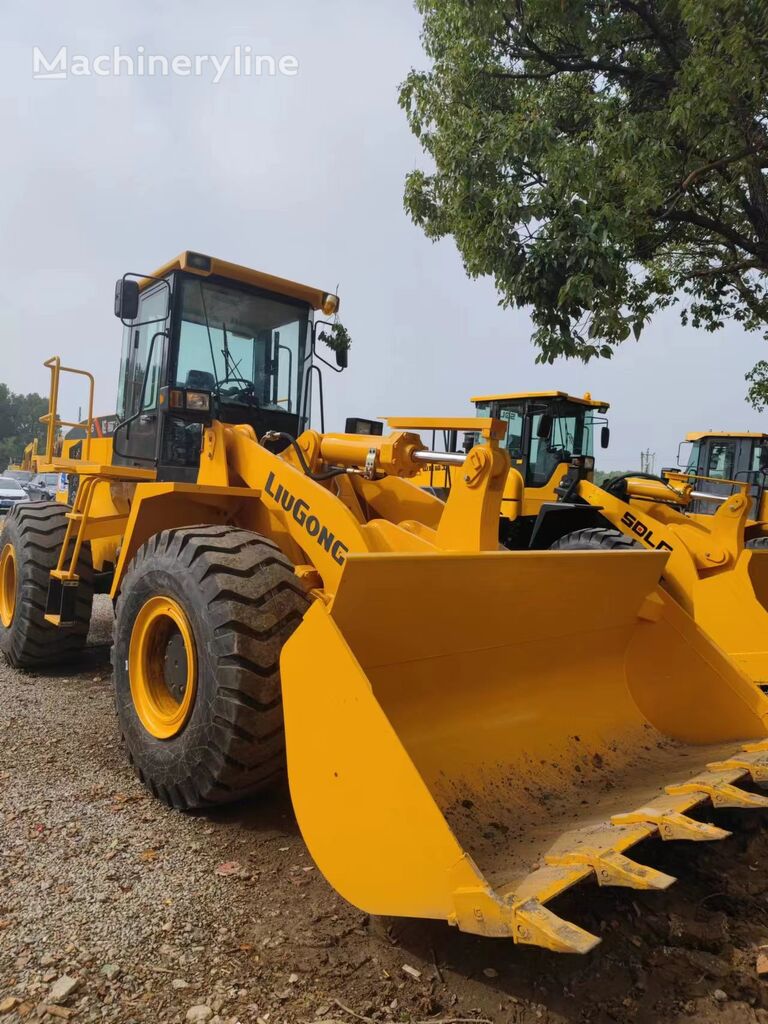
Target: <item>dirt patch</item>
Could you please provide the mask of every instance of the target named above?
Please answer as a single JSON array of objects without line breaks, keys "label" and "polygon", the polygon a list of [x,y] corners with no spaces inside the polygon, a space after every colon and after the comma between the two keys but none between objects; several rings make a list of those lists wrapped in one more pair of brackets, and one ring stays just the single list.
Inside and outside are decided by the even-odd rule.
[{"label": "dirt patch", "polygon": [[116,736],[108,657],[109,607],[100,599],[87,659],[75,670],[34,678],[0,664],[0,1021],[202,1021],[250,1024],[328,1020],[423,1021],[474,1018],[519,1024],[703,1021],[721,1024],[768,1023],[768,986],[756,972],[757,947],[768,942],[768,834],[761,814],[719,814],[713,819],[736,834],[718,843],[648,843],[632,855],[680,878],[665,894],[582,886],[563,897],[552,909],[604,938],[588,958],[571,958],[461,934],[440,923],[371,920],[338,897],[314,867],[299,835],[286,790],[208,815],[185,815],[167,810],[146,793],[130,771]]}]

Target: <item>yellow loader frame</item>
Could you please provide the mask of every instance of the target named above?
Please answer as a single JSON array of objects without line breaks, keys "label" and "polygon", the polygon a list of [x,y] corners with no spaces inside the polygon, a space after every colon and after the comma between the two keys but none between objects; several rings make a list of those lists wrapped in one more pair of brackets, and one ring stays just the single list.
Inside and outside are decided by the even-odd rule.
[{"label": "yellow loader frame", "polygon": [[[625,851],[648,837],[697,841],[722,839],[729,833],[688,816],[699,805],[752,808],[768,806],[768,799],[734,785],[744,778],[768,779],[768,700],[703,637],[665,594],[653,592],[667,554],[510,553],[498,550],[496,536],[510,460],[499,444],[504,425],[492,420],[474,420],[484,442],[453,463],[460,469],[446,504],[409,483],[431,455],[416,436],[400,430],[384,437],[302,434],[297,444],[310,470],[343,465],[367,470],[338,477],[336,493],[307,476],[293,450],[277,457],[257,442],[251,428],[214,423],[206,429],[197,484],[153,482],[152,471],[50,458],[49,466],[81,475],[70,531],[52,582],[75,587],[78,552],[84,543],[120,545],[111,595],[117,596],[128,564],[140,546],[160,531],[199,522],[233,522],[277,539],[315,600],[281,658],[291,794],[303,836],[323,873],[345,898],[372,913],[443,918],[463,930],[567,952],[588,952],[600,939],[550,912],[546,903],[583,880],[642,889],[665,889],[674,879],[628,858]],[[498,842],[478,833],[483,821],[526,820],[526,854],[510,872]],[[605,772],[618,780],[640,760],[651,779],[646,801],[622,808],[620,788],[604,793]],[[555,786],[571,808],[555,813],[537,800]],[[682,750],[695,751],[702,770],[690,778],[679,764]],[[486,595],[470,629],[466,622],[467,594]],[[501,763],[515,781],[499,790],[488,772]],[[510,764],[510,738],[522,716],[525,737]],[[314,686],[319,652],[332,669]],[[595,785],[586,821],[578,807]],[[561,837],[551,846],[553,821],[560,821]],[[550,634],[552,620],[563,623],[557,640]],[[733,739],[753,739],[734,753]],[[508,625],[511,604],[516,608],[513,634]]]},{"label": "yellow loader frame", "polygon": [[[42,471],[77,473],[80,483],[70,511],[50,503],[13,510],[0,540],[0,646],[10,658],[42,659],[57,641],[84,640],[88,621],[76,621],[94,572],[110,576],[110,595],[116,603],[114,677],[119,727],[146,785],[174,808],[200,807],[208,799],[175,774],[174,751],[211,754],[201,768],[222,767],[249,778],[242,751],[277,740],[228,732],[230,747],[218,746],[229,716],[282,703],[288,781],[301,832],[318,866],[343,897],[369,913],[441,919],[472,933],[584,954],[600,939],[555,914],[548,903],[584,880],[642,890],[664,890],[675,879],[628,856],[643,839],[720,841],[728,832],[693,816],[699,808],[766,808],[768,800],[755,786],[768,780],[768,698],[659,583],[674,553],[667,550],[615,552],[504,550],[497,541],[510,468],[502,423],[490,417],[472,420],[480,439],[467,453],[430,452],[416,434],[403,428],[378,436],[267,429],[258,436],[252,423],[226,420],[234,407],[205,389],[197,371],[193,380],[166,376],[154,412],[186,417],[196,439],[186,480],[164,474],[161,458],[143,467],[102,457],[92,440],[78,461],[57,455],[51,430]],[[188,252],[149,280],[177,274],[179,302],[194,275],[237,280],[259,295],[285,295],[332,314],[339,305],[336,296]],[[454,469],[451,493],[444,502],[411,482],[432,463]],[[118,315],[133,330],[132,290],[118,282]],[[48,424],[55,423],[61,364],[54,358]],[[163,342],[172,348],[176,313],[166,311]],[[292,631],[273,646],[287,609]],[[279,683],[278,700],[261,688],[266,676]]]}]

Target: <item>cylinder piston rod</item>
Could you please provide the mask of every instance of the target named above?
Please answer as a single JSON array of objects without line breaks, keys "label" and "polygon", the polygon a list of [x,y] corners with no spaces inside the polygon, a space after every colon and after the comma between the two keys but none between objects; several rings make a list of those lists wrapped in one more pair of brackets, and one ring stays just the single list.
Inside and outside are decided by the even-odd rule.
[{"label": "cylinder piston rod", "polygon": [[463,465],[466,459],[466,454],[462,453],[444,452],[439,452],[427,450],[418,450],[411,453],[414,461],[427,463],[436,465],[457,466]]},{"label": "cylinder piston rod", "polygon": [[690,496],[692,498],[719,503],[725,503],[732,495],[720,495],[708,492],[692,491]]}]

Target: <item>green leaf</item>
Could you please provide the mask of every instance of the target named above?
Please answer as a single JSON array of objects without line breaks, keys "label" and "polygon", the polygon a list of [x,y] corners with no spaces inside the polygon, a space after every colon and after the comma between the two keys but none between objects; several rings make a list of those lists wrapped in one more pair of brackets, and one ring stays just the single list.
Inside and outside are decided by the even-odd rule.
[{"label": "green leaf", "polygon": [[[429,68],[412,71],[401,88],[400,103],[426,155],[427,165],[406,178],[405,209],[431,240],[452,236],[469,275],[492,277],[504,307],[528,308],[534,325],[533,339],[541,359],[606,357],[631,333],[637,341],[655,312],[677,304],[682,322],[718,331],[730,319],[765,335],[768,322],[768,233],[750,198],[756,188],[768,191],[764,166],[768,151],[760,128],[768,115],[768,63],[765,59],[765,5],[757,0],[682,0],[652,5],[652,24],[642,15],[647,6],[614,0],[528,0],[522,5],[488,0],[417,0]],[[744,156],[748,140],[766,150]]]}]

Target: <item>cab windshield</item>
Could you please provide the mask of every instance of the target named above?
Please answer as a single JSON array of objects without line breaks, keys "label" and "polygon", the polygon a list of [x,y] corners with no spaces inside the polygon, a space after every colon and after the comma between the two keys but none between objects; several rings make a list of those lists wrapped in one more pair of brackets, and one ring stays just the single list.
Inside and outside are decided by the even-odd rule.
[{"label": "cab windshield", "polygon": [[219,283],[209,279],[186,277],[182,279],[180,330],[176,365],[170,376],[177,386],[213,391],[223,404],[243,405],[295,413],[299,411],[301,396],[301,382],[310,310],[306,303],[293,303],[283,297],[277,298],[251,288]]}]

